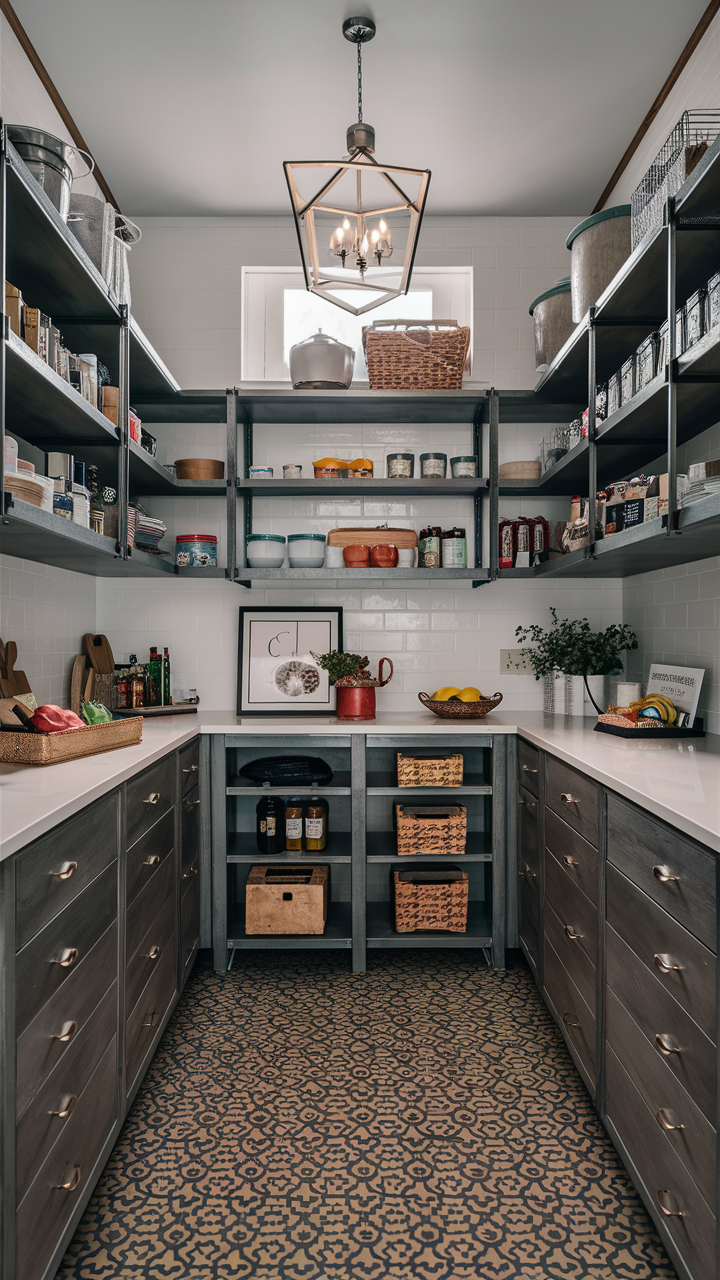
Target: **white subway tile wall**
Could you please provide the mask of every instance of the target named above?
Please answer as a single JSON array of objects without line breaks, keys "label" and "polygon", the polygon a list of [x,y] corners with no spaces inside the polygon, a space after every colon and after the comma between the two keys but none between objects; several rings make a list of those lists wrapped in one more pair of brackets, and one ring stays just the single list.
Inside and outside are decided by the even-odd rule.
[{"label": "white subway tile wall", "polygon": [[82,636],[96,629],[96,580],[89,576],[17,558],[0,555],[0,632],[5,643],[15,640],[18,650],[17,668],[25,672],[38,702],[69,705],[69,681],[73,660],[82,650]]},{"label": "white subway tile wall", "polygon": [[720,555],[699,562],[625,579],[623,583],[623,618],[636,631],[640,644],[639,651],[628,653],[628,678],[647,681],[651,662],[706,669],[697,713],[704,717],[706,730],[720,734]]}]

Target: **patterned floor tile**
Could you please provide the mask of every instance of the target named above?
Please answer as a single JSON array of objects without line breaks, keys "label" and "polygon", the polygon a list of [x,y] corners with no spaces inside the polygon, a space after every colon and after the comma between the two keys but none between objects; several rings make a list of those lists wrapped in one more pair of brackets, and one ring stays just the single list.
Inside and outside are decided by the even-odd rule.
[{"label": "patterned floor tile", "polygon": [[370,953],[368,975],[352,975],[344,955],[317,953],[266,953],[242,956],[229,976],[196,968],[58,1273],[58,1280],[676,1280],[650,1219],[597,1118],[560,1036],[523,964],[498,974],[459,951]]}]

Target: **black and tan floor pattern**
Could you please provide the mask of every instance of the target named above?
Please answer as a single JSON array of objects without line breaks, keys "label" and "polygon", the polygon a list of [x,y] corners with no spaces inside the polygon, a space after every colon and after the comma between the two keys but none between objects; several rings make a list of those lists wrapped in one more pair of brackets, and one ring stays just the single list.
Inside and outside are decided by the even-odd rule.
[{"label": "black and tan floor pattern", "polygon": [[656,1232],[603,1130],[526,968],[519,964],[502,974],[479,967],[479,959],[459,951],[370,953],[368,975],[351,975],[347,955],[290,951],[241,957],[231,976],[196,969],[58,1274],[61,1280],[537,1280],[675,1280]]}]

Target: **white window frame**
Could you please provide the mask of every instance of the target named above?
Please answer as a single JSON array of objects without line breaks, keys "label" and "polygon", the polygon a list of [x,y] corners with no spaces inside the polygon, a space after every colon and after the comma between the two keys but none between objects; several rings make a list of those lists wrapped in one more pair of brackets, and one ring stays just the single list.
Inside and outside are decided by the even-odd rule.
[{"label": "white window frame", "polygon": [[[284,331],[282,304],[284,288],[305,288],[302,268],[289,266],[243,266],[241,272],[241,380],[245,382],[286,385],[290,380],[288,370],[282,378],[267,375],[268,364],[275,374],[282,363]],[[470,326],[471,331],[470,354],[473,348],[473,266],[416,267],[413,274],[410,292],[432,286],[434,319],[456,320],[458,324]],[[372,323],[372,311],[362,318],[365,323]]]}]

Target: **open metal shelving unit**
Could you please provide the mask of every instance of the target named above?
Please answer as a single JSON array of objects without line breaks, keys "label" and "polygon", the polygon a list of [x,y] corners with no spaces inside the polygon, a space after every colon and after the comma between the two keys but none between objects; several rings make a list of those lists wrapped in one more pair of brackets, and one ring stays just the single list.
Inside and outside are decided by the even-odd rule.
[{"label": "open metal shelving unit", "polygon": [[[669,514],[592,543],[588,547],[530,569],[501,570],[502,578],[628,576],[713,556],[720,551],[720,494],[678,510],[676,496],[677,449],[720,420],[720,325],[679,356],[676,352],[675,308],[707,281],[720,264],[720,139],[716,139],[675,197],[666,203],[663,226],[635,250],[563,346],[529,397],[533,402],[564,401],[589,410],[589,435],[536,481],[514,481],[498,487],[502,495],[549,497],[578,493],[589,496],[590,530],[595,530],[595,493],[612,480],[632,475],[666,454],[669,479]],[[596,388],[617,371],[639,344],[668,318],[669,364],[642,391],[596,426]]]}]

